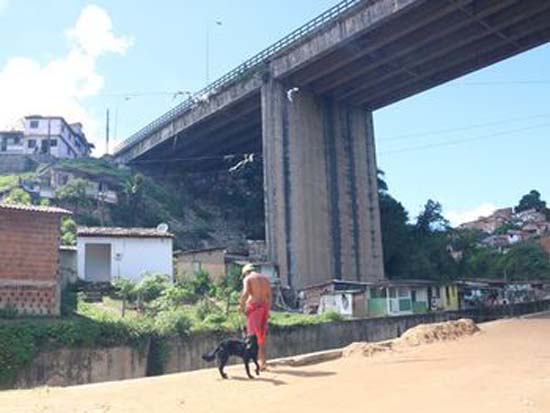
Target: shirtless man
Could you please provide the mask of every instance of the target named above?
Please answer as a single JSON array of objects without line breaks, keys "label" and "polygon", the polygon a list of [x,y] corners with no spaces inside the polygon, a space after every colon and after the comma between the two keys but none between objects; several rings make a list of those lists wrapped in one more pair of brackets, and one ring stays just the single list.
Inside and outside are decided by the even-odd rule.
[{"label": "shirtless man", "polygon": [[248,264],[242,268],[243,282],[243,291],[239,300],[240,306],[240,311],[245,313],[247,317],[247,335],[256,334],[259,347],[258,356],[261,370],[266,368],[266,360],[265,341],[267,336],[269,312],[272,301],[272,294],[270,281],[268,277],[260,273],[254,271],[254,265]]}]

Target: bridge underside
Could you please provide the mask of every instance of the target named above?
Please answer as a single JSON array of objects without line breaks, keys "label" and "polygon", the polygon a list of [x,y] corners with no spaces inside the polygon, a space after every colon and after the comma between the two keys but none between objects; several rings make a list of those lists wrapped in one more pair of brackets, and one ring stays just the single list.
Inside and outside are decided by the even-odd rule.
[{"label": "bridge underside", "polygon": [[[270,58],[265,67],[216,91],[212,98],[190,109],[117,154],[119,159],[159,173],[227,168],[226,154],[263,153],[266,208],[266,233],[271,258],[278,263],[284,280],[296,287],[337,278],[371,281],[383,277],[376,180],[376,166],[371,119],[373,111],[545,43],[550,39],[550,0],[365,0],[335,20]],[[366,150],[360,157],[353,149]],[[287,92],[297,88],[291,97]]]},{"label": "bridge underside", "polygon": [[[545,43],[550,39],[550,1],[532,0],[474,0],[400,1],[407,4],[396,12],[391,9],[394,1],[373,2],[378,6],[350,12],[346,18],[271,61],[271,75],[289,88],[295,87],[372,111]],[[206,169],[225,166],[220,155],[261,151],[261,120],[260,85],[245,98],[236,100],[222,110],[213,111],[212,115],[135,154],[131,161],[145,165],[163,165],[163,168]],[[369,18],[373,21],[370,25],[364,22]],[[356,27],[359,20],[365,27]]]},{"label": "bridge underside", "polygon": [[[274,69],[291,84],[306,88],[317,94],[330,96],[336,99],[371,110],[375,110],[532,48],[550,40],[550,2],[537,0],[442,0],[417,2],[393,16],[391,20],[373,26],[367,31],[349,39],[347,43],[333,50],[317,51],[315,59],[307,59],[302,62],[291,54],[307,54],[305,45],[274,62]],[[318,36],[317,43],[322,43],[322,35]],[[312,39],[310,49],[316,43]]]}]

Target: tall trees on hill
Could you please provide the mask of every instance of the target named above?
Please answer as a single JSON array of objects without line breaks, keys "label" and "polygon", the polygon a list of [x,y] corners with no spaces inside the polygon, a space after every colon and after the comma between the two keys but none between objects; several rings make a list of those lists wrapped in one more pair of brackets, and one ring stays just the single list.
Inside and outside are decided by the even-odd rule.
[{"label": "tall trees on hill", "polygon": [[[429,199],[414,222],[409,221],[408,214],[403,205],[389,194],[383,172],[379,171],[379,197],[385,270],[389,278],[418,278],[442,281],[458,277],[476,277],[499,278],[511,280],[550,278],[550,258],[540,245],[534,242],[525,242],[516,244],[505,254],[500,253],[497,249],[480,245],[481,240],[488,235],[478,230],[466,229],[453,229],[443,215],[443,209],[440,203]],[[546,205],[537,191],[532,191],[521,199],[516,211],[534,209],[547,212]],[[452,252],[459,252],[454,258]]]},{"label": "tall trees on hill", "polygon": [[528,194],[524,195],[519,202],[518,206],[515,207],[515,212],[519,212],[531,209],[534,209],[539,212],[544,212],[546,209],[546,202],[541,199],[541,194],[536,190],[531,190]]},{"label": "tall trees on hill", "polygon": [[384,180],[383,172],[379,171],[379,197],[385,270],[388,276],[392,278],[423,278],[434,279],[455,277],[456,273],[456,265],[448,250],[450,238],[448,221],[443,217],[441,204],[432,200],[428,201],[414,223],[409,222],[408,214],[403,205],[391,196],[387,190],[388,186]]}]

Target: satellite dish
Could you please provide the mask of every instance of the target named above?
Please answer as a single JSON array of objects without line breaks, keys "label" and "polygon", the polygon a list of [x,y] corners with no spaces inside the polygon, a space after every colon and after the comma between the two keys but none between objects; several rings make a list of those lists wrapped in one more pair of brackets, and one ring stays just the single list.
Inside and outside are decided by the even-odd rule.
[{"label": "satellite dish", "polygon": [[168,232],[168,228],[169,230],[168,224],[164,223],[160,223],[157,227],[157,230],[164,233]]}]

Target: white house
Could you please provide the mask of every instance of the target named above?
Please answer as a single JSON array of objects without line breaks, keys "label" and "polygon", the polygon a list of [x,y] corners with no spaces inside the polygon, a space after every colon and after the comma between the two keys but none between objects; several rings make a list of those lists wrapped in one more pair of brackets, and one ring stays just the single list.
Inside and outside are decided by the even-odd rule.
[{"label": "white house", "polygon": [[34,115],[25,117],[24,124],[24,137],[23,142],[25,154],[47,154],[59,158],[77,158],[90,156],[92,146],[87,140],[82,130],[82,123],[77,123],[69,124],[63,117],[43,116]]},{"label": "white house", "polygon": [[116,277],[122,277],[137,281],[141,280],[145,273],[152,273],[168,275],[172,280],[173,276],[173,235],[167,231],[151,228],[86,227],[78,227],[77,232],[77,243],[78,277],[83,280],[94,282],[110,282]]},{"label": "white house", "polygon": [[5,132],[0,132],[0,154],[23,154],[23,138],[24,136],[22,131],[7,131]]},{"label": "white house", "polygon": [[94,145],[88,142],[85,135],[82,130],[82,123],[75,123],[69,124],[63,117],[53,116],[44,116],[35,115],[25,117],[23,131],[0,132],[0,154],[43,155],[48,155],[57,158],[75,158],[88,157]]}]

